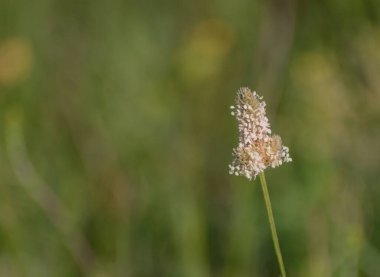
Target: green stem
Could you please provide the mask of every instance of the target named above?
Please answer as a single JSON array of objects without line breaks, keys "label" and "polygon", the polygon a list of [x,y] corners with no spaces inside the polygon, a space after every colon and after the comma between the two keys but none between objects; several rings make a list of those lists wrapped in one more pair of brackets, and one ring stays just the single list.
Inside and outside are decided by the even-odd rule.
[{"label": "green stem", "polygon": [[268,218],[272,235],[273,244],[274,244],[275,251],[279,265],[282,277],[286,277],[286,273],[285,268],[283,261],[281,252],[278,238],[272,210],[271,203],[268,190],[265,176],[264,172],[263,172],[259,174],[260,179],[264,198],[268,215]]}]

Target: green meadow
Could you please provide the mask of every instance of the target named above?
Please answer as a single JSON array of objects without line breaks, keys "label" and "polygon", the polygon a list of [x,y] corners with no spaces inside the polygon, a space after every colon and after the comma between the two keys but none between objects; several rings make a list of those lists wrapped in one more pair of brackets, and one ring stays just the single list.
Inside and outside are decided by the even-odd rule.
[{"label": "green meadow", "polygon": [[291,277],[380,276],[380,2],[376,0],[303,0],[170,1],[0,0],[0,276],[19,277],[69,276],[164,277],[276,277],[280,276],[259,181],[229,175],[228,166],[232,160],[232,149],[238,143],[238,127],[230,109],[239,87],[248,86],[264,97],[272,130],[289,148],[293,162],[265,171],[287,276]]}]

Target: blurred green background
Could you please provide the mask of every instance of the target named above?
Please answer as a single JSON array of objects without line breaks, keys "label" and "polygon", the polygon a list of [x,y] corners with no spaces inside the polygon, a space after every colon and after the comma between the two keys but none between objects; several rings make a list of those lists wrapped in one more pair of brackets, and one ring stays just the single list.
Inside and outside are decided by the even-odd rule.
[{"label": "blurred green background", "polygon": [[232,149],[237,144],[237,125],[229,110],[239,86],[248,86],[258,91],[268,104],[268,115],[274,132],[281,135],[285,145],[289,146],[293,162],[266,173],[283,254],[289,276],[380,276],[380,2],[376,0],[200,1],[168,1],[0,0],[0,276],[279,276],[259,183],[228,175]]}]

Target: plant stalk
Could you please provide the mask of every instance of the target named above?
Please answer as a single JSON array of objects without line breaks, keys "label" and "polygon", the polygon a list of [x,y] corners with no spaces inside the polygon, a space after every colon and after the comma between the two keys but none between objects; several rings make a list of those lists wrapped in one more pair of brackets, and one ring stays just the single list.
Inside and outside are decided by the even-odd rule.
[{"label": "plant stalk", "polygon": [[262,189],[265,202],[268,215],[268,218],[270,226],[272,237],[273,242],[276,254],[282,277],[286,277],[286,273],[284,263],[283,261],[281,252],[278,238],[275,224],[274,219],[269,193],[264,172],[261,172],[259,175]]}]

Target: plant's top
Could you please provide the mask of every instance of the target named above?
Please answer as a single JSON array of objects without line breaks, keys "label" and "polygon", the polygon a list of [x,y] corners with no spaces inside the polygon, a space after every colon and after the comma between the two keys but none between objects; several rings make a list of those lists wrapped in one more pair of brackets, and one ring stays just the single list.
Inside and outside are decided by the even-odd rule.
[{"label": "plant's top", "polygon": [[291,162],[292,160],[289,155],[289,148],[283,145],[280,135],[271,135],[271,131],[265,108],[266,104],[256,92],[252,92],[248,87],[238,89],[236,99],[236,105],[231,107],[232,111],[231,114],[237,119],[239,128],[239,143],[237,147],[233,149],[233,161],[229,166],[230,170],[230,174],[245,176],[249,179],[255,178],[259,173],[264,171],[268,167],[275,167],[279,166],[284,162]]}]

